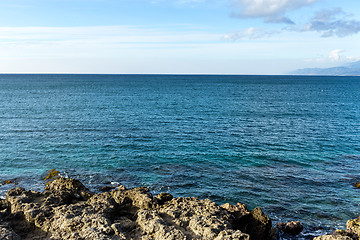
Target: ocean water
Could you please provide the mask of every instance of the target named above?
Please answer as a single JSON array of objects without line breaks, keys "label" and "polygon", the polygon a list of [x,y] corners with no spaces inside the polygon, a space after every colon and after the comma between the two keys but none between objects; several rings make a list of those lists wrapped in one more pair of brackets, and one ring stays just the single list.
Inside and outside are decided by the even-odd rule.
[{"label": "ocean water", "polygon": [[[42,190],[46,171],[53,168],[60,170],[63,175],[80,179],[89,188],[95,190],[114,181],[129,187],[146,186],[154,193],[169,192],[175,196],[193,196],[212,199],[218,203],[246,203],[251,209],[259,205],[275,222],[301,219],[305,226],[305,231],[299,238],[310,238],[314,235],[345,226],[346,220],[360,216],[360,190],[353,186],[360,178],[360,77],[259,76],[180,75],[0,75],[0,181],[11,179],[27,189]],[[1,196],[15,185],[0,185]]]}]

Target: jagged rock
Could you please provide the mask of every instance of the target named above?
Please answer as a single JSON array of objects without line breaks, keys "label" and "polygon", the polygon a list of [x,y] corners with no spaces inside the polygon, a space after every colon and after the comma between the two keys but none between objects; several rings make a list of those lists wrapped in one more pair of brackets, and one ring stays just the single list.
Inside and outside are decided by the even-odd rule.
[{"label": "jagged rock", "polygon": [[251,217],[249,220],[248,228],[245,232],[250,234],[251,235],[253,239],[264,240],[271,239],[272,237],[272,223],[269,217],[264,213],[263,213],[261,209],[257,207],[252,211],[251,212]]},{"label": "jagged rock", "polygon": [[315,237],[314,240],[352,240],[354,239],[347,236],[335,235],[322,235],[324,236]]},{"label": "jagged rock", "polygon": [[171,194],[167,193],[162,193],[158,194],[155,198],[156,198],[157,204],[162,205],[166,202],[172,200],[173,198],[173,196]]},{"label": "jagged rock", "polygon": [[346,227],[346,232],[348,232],[354,234],[358,237],[360,237],[360,217],[356,218],[358,219],[353,219],[348,221],[346,224],[347,228]]},{"label": "jagged rock", "polygon": [[54,180],[46,184],[45,190],[48,191],[59,193],[67,193],[71,195],[71,197],[80,200],[86,200],[90,198],[93,194],[79,181],[78,180],[60,177],[59,177]]},{"label": "jagged rock", "polygon": [[316,240],[358,240],[360,237],[360,217],[356,218],[358,219],[353,219],[348,221],[346,225],[347,225],[347,227],[345,231],[343,230],[337,230],[332,233],[332,234],[320,236],[313,239]]},{"label": "jagged rock", "polygon": [[214,240],[236,240],[234,239],[243,240],[249,240],[250,238],[251,237],[247,234],[245,234],[238,230],[234,232],[235,231],[231,231],[225,230],[226,231],[221,231],[218,235]]},{"label": "jagged rock", "polygon": [[282,223],[278,223],[277,226],[279,229],[281,231],[288,234],[296,235],[300,234],[303,229],[303,225],[299,222],[301,221],[290,221],[292,222]]},{"label": "jagged rock", "polygon": [[260,208],[256,208],[252,211],[248,210],[245,204],[238,203],[235,205],[231,205],[227,203],[221,206],[221,207],[225,209],[232,214],[233,218],[233,224],[235,228],[240,230],[245,233],[249,234],[253,239],[264,240],[274,239],[278,238],[276,230],[272,228],[272,223],[269,217],[265,214],[264,214]]},{"label": "jagged rock", "polygon": [[241,231],[232,229],[232,225],[229,221],[231,214],[219,206],[215,203],[208,199],[202,200],[195,198],[176,198],[167,202],[162,206],[154,210],[143,210],[139,212],[137,222],[144,233],[149,234],[155,234],[155,239],[230,239],[249,239],[249,235],[241,232]]},{"label": "jagged rock", "polygon": [[325,235],[314,238],[314,240],[354,240],[359,238],[353,234],[347,232],[343,230],[337,230],[335,231],[329,235]]},{"label": "jagged rock", "polygon": [[246,205],[241,203],[237,203],[236,205],[232,205],[228,203],[221,205],[221,207],[232,213],[240,213],[240,215],[250,214],[250,211],[248,210]]},{"label": "jagged rock", "polygon": [[113,197],[118,204],[122,205],[130,203],[134,206],[141,209],[152,209],[156,204],[151,193],[149,193],[149,189],[145,187],[139,187],[129,190],[122,190],[122,188],[118,188],[118,189],[111,192],[112,197]]},{"label": "jagged rock", "polygon": [[110,194],[96,195],[89,199],[88,202],[82,201],[77,202],[73,199],[79,200],[83,200],[92,194],[78,181],[70,179],[59,178],[47,184],[45,193],[40,193],[32,191],[27,191],[21,188],[13,189],[7,192],[6,200],[9,204],[11,214],[21,214],[25,220],[36,228],[40,229],[45,232],[50,232],[54,238],[63,239],[77,239],[75,235],[85,239],[104,239],[104,236],[111,234],[113,231],[109,220],[103,215],[110,214],[113,210],[115,201],[112,199]]},{"label": "jagged rock", "polygon": [[196,239],[217,240],[250,240],[250,235],[253,240],[271,239],[271,220],[258,207],[250,212],[243,204],[220,206],[208,199],[202,200],[195,198],[173,198],[170,194],[162,193],[154,197],[145,187],[130,189],[121,186],[112,191],[96,194],[92,193],[76,180],[59,177],[47,184],[44,192],[28,191],[22,188],[15,188],[7,192],[6,199],[0,202],[0,218],[9,225],[0,224],[1,239],[36,239],[61,239],[77,240],[82,239],[132,239],[153,240],[157,239],[166,240]]},{"label": "jagged rock", "polygon": [[138,213],[137,223],[140,227],[144,234],[145,235],[153,235],[155,239],[170,240],[175,240],[177,239],[182,240],[186,240],[186,235],[183,231],[179,230],[174,226],[166,222],[160,215],[160,214],[154,211],[140,210]]}]

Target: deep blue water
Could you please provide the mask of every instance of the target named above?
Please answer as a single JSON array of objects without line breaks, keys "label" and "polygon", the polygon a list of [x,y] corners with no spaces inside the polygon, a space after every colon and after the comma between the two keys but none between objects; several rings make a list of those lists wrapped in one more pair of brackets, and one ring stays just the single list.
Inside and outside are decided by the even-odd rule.
[{"label": "deep blue water", "polygon": [[[305,234],[314,233],[316,226],[328,231],[344,226],[346,220],[360,215],[360,190],[352,186],[360,178],[360,77],[250,76],[132,75],[0,75],[0,180],[14,179],[19,185],[28,189],[41,190],[44,185],[43,178],[47,170],[55,168],[61,171],[63,175],[80,179],[93,190],[110,182],[118,182],[128,187],[147,186],[155,193],[165,191],[177,196],[194,196],[213,199],[220,204],[242,202],[251,207],[260,206],[275,222],[300,219],[306,226]],[[15,185],[1,185],[0,190],[1,195]]]}]

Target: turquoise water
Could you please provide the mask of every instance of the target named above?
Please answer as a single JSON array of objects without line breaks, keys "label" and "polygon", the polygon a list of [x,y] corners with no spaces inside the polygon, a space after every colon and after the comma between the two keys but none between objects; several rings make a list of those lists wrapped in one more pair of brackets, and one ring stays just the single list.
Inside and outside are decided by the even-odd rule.
[{"label": "turquoise water", "polygon": [[[307,238],[319,227],[326,231],[343,226],[346,220],[360,215],[360,190],[353,187],[353,183],[360,180],[360,77],[241,76],[141,75],[0,75],[0,180],[14,179],[23,187],[39,190],[43,188],[42,178],[48,169],[55,168],[61,171],[63,175],[80,179],[93,190],[110,182],[118,182],[129,187],[142,185],[147,186],[155,193],[165,191],[177,196],[193,196],[212,199],[219,203],[229,203],[243,202],[251,207],[260,206],[273,218],[274,222],[301,219],[305,224],[306,230],[302,237]],[[1,195],[14,185],[2,185],[0,190]]]}]

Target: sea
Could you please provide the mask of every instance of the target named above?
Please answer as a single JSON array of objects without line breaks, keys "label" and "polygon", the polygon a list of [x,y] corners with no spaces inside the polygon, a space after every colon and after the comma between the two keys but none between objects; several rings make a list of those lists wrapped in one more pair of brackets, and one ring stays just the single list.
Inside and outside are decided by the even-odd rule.
[{"label": "sea", "polygon": [[[305,228],[302,234],[292,239],[309,239],[345,226],[346,220],[360,216],[360,190],[354,186],[360,179],[360,77],[302,76],[189,75],[113,75],[53,74],[0,74],[0,196],[4,197],[7,190],[16,186],[39,191],[43,190],[45,184],[44,177],[49,169],[59,170],[61,175],[81,180],[90,190],[98,192],[100,187],[118,183],[128,187],[147,186],[153,194],[168,192],[177,197],[193,196],[203,199],[208,198],[220,204],[241,202],[247,204],[249,209],[259,207],[272,218],[273,223],[300,220]],[[10,179],[13,184],[3,184]]]}]

